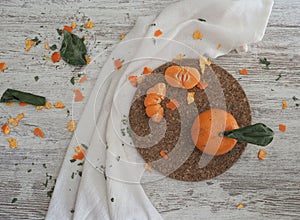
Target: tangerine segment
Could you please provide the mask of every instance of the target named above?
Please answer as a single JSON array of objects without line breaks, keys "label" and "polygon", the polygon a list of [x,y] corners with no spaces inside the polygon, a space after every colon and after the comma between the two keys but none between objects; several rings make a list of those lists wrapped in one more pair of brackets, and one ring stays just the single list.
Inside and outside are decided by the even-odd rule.
[{"label": "tangerine segment", "polygon": [[162,100],[160,95],[153,93],[151,93],[147,95],[144,101],[144,106],[146,107],[152,105],[160,104]]},{"label": "tangerine segment", "polygon": [[195,68],[190,67],[174,66],[170,66],[165,72],[165,79],[169,85],[175,87],[179,88],[190,89],[197,85],[200,80],[200,75],[199,71]]},{"label": "tangerine segment", "polygon": [[239,127],[234,117],[229,113],[220,109],[211,109],[206,111],[205,111],[198,115],[194,121],[191,131],[192,138],[197,148],[203,152],[210,155],[221,155],[226,153],[230,151],[234,147],[237,142],[237,140],[219,135],[223,132],[229,130],[238,129]]},{"label": "tangerine segment", "polygon": [[147,107],[146,108],[146,112],[147,116],[151,118],[154,122],[160,122],[162,119],[164,114],[164,110],[162,106],[159,104],[155,104],[157,105],[151,105]]},{"label": "tangerine segment", "polygon": [[147,95],[151,94],[155,94],[159,95],[163,100],[166,94],[166,87],[165,83],[157,83],[157,84],[147,90]]}]

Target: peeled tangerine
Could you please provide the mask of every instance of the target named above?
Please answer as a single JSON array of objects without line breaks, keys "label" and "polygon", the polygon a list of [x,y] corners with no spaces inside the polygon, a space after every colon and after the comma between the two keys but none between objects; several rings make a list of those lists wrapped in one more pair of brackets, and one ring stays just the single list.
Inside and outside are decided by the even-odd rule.
[{"label": "peeled tangerine", "polygon": [[190,89],[194,87],[199,83],[200,79],[200,75],[199,71],[195,68],[189,67],[177,66],[173,65],[175,66],[170,66],[165,72],[165,79],[169,85],[175,87],[179,88]]},{"label": "peeled tangerine", "polygon": [[220,109],[212,109],[205,111],[198,115],[194,121],[191,131],[192,138],[197,148],[203,152],[210,155],[221,155],[226,153],[230,151],[234,147],[237,142],[237,140],[231,138],[225,137],[222,134],[223,131],[238,129],[239,127],[234,117],[229,113]]}]

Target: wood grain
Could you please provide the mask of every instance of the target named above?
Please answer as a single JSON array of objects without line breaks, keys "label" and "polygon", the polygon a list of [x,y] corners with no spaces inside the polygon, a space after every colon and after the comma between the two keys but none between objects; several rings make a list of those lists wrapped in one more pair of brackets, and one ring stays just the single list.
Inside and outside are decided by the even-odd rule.
[{"label": "wood grain", "polygon": [[[43,55],[49,55],[44,48],[46,38],[51,44],[59,42],[55,28],[60,28],[75,19],[85,15],[95,21],[93,48],[89,51],[92,56],[104,51],[104,58],[97,62],[97,67],[101,68],[106,56],[119,41],[120,34],[127,33],[133,26],[137,17],[157,13],[174,1],[170,0],[121,0],[117,1],[101,0],[61,0],[41,1],[1,0],[0,5],[0,62],[6,61],[8,68],[4,73],[0,72],[0,94],[9,87],[44,95],[52,102],[62,100],[68,108],[63,110],[55,109],[39,111],[29,106],[25,107],[0,105],[0,124],[5,123],[8,118],[21,112],[25,112],[25,117],[18,127],[14,128],[10,136],[19,139],[19,149],[9,149],[4,135],[0,134],[0,219],[44,219],[50,199],[46,194],[54,184],[54,180],[57,176],[67,147],[72,135],[67,131],[66,124],[71,118],[78,119],[84,103],[76,104],[72,108],[73,86],[69,81],[74,73],[73,68],[62,64],[57,67],[47,60],[43,60]],[[275,129],[276,135],[274,142],[267,148],[268,154],[265,161],[258,161],[257,154],[259,147],[249,146],[239,161],[227,172],[213,180],[196,183],[188,183],[166,179],[142,185],[150,199],[165,219],[203,219],[300,219],[300,174],[299,125],[300,111],[296,104],[300,102],[292,99],[293,95],[300,98],[300,44],[299,40],[300,28],[299,10],[300,4],[299,0],[276,0],[266,34],[262,42],[250,46],[250,52],[241,54],[232,53],[214,60],[237,78],[247,93],[252,109],[254,122],[262,121]],[[97,76],[97,71],[90,70],[88,76],[89,82],[80,86],[87,97]],[[43,42],[29,52],[24,51],[26,37],[31,38],[38,36]],[[36,127],[42,128],[46,135],[45,140],[35,137],[32,130]],[[272,62],[268,71],[258,62],[258,57],[265,57]],[[278,131],[278,123],[287,123],[287,133],[282,133]],[[249,76],[240,76],[237,71],[241,68],[248,68]],[[281,111],[281,102],[284,98],[290,104],[285,111]],[[235,207],[240,203],[246,204],[242,210]],[[67,109],[72,110],[75,114],[67,115]],[[35,83],[34,76],[39,76],[39,81]],[[10,203],[14,197],[18,199],[15,203]],[[47,187],[42,184],[49,178]],[[46,177],[46,173],[53,178]],[[280,79],[276,81],[280,74]]]}]

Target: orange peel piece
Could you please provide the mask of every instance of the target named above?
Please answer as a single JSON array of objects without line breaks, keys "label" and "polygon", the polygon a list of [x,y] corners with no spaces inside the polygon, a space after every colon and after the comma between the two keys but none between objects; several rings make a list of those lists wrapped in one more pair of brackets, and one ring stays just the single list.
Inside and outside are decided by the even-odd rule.
[{"label": "orange peel piece", "polygon": [[171,99],[170,102],[169,101],[166,105],[166,109],[167,108],[171,110],[176,110],[180,105],[176,99]]},{"label": "orange peel piece", "polygon": [[11,129],[9,125],[8,124],[4,124],[2,127],[2,132],[4,135],[8,135],[10,133]]},{"label": "orange peel piece", "polygon": [[79,102],[83,100],[84,98],[84,96],[83,96],[81,91],[77,89],[74,89],[75,98],[74,99],[75,102]]},{"label": "orange peel piece", "polygon": [[33,133],[34,133],[35,136],[40,136],[38,137],[44,138],[44,134],[42,130],[39,128],[35,128]]},{"label": "orange peel piece", "polygon": [[10,148],[13,149],[17,148],[18,146],[18,141],[14,138],[7,138],[6,140],[8,141],[9,145]]}]

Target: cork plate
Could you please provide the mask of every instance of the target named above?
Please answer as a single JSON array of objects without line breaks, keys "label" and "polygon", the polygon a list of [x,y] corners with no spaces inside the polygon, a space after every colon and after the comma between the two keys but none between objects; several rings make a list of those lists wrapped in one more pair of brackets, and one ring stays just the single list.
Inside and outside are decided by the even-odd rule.
[{"label": "cork plate", "polygon": [[[241,86],[235,78],[220,66],[213,64],[208,68],[206,66],[205,74],[201,73],[201,80],[207,82],[209,86],[203,91],[196,87],[187,91],[183,89],[171,87],[167,84],[164,78],[164,72],[169,66],[174,65],[190,66],[196,68],[201,72],[199,66],[199,61],[195,59],[184,59],[174,62],[170,62],[163,65],[154,70],[152,74],[146,77],[139,86],[133,98],[129,114],[129,120],[133,142],[138,151],[143,158],[151,167],[164,175],[178,180],[187,181],[199,181],[213,178],[223,173],[231,167],[241,156],[247,144],[238,142],[230,152],[220,156],[208,156],[196,148],[192,140],[190,131],[194,120],[199,113],[212,108],[217,108],[225,110],[233,115],[236,119],[240,127],[246,126],[251,124],[251,110],[246,95]],[[164,120],[159,123],[152,122],[147,116],[145,112],[144,102],[146,91],[159,82],[164,82],[167,87],[167,93],[166,97],[161,104],[164,109]],[[165,106],[170,100],[175,98],[180,103],[180,107],[172,111]],[[195,92],[195,102],[189,105],[186,103],[187,92]],[[162,150],[168,154],[168,160],[163,159],[159,152]]]}]

